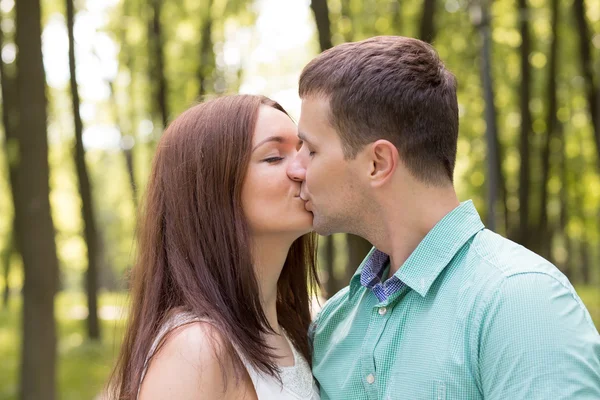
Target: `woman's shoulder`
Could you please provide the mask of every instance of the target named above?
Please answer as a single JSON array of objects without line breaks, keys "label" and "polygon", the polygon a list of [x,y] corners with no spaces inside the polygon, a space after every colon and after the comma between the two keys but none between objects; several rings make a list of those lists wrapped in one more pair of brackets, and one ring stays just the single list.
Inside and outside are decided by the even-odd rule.
[{"label": "woman's shoulder", "polygon": [[[200,320],[194,320],[173,328],[165,337],[162,343],[149,362],[148,369],[141,388],[139,399],[146,400],[170,397],[180,399],[194,399],[209,396],[216,399],[228,399],[241,398],[247,390],[247,385],[236,385],[236,370],[227,351],[227,340],[221,332],[208,321]],[[252,392],[245,397],[252,399]]]}]

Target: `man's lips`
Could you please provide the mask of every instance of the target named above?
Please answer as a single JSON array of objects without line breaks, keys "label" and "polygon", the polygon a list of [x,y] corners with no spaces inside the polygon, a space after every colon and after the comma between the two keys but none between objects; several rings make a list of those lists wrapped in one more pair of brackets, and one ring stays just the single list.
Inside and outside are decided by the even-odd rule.
[{"label": "man's lips", "polygon": [[305,202],[304,206],[307,211],[311,211],[312,213],[312,209],[310,205],[310,200],[305,200]]}]

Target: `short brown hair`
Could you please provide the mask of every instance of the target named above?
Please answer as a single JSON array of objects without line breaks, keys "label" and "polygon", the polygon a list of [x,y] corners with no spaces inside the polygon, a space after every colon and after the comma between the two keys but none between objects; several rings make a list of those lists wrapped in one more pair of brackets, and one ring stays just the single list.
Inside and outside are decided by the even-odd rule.
[{"label": "short brown hair", "polygon": [[329,99],[331,123],[340,136],[346,158],[353,158],[367,144],[380,139],[388,140],[396,146],[405,165],[414,176],[428,183],[441,184],[453,180],[458,132],[458,108],[456,92],[456,80],[453,74],[447,70],[434,49],[428,44],[417,39],[395,36],[379,36],[358,42],[341,44],[324,52],[310,62],[304,69],[300,77],[299,88],[299,97],[323,96]]}]

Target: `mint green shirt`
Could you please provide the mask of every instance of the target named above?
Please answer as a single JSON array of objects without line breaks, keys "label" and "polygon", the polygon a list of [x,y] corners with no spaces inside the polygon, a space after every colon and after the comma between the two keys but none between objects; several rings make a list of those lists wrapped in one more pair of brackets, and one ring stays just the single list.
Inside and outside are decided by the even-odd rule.
[{"label": "mint green shirt", "polygon": [[523,247],[486,229],[471,201],[466,201],[449,213],[432,229],[395,274],[406,286],[380,303],[374,293],[360,284],[361,265],[348,286],[327,302],[311,327],[313,346],[313,373],[320,387],[322,399],[439,399],[494,399],[503,400],[534,399],[600,399],[600,337],[585,306],[566,277],[549,262]]}]

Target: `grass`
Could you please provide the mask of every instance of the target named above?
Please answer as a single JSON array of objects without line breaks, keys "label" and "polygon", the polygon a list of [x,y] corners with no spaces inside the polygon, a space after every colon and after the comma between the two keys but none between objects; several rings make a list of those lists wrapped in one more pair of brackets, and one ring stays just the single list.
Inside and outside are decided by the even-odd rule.
[{"label": "grass", "polygon": [[[126,305],[126,297],[122,294],[102,294],[99,299],[103,339],[101,343],[89,342],[85,337],[85,321],[86,311],[84,295],[77,293],[61,293],[57,296],[55,313],[58,323],[58,364],[57,377],[58,381],[57,392],[59,400],[93,400],[103,388],[109,375],[117,353],[118,338],[121,338],[124,325],[122,307]],[[10,308],[0,312],[0,400],[16,400],[18,396],[18,379],[20,344],[20,299],[13,299]],[[588,309],[597,327],[600,327],[600,288],[582,285],[577,291]]]},{"label": "grass", "polygon": [[[98,343],[86,339],[85,317],[87,312],[84,295],[77,293],[61,293],[57,296],[55,313],[58,324],[57,400],[92,400],[103,388],[113,366],[118,350],[117,343],[123,332],[123,315],[122,308],[126,303],[125,296],[120,294],[101,294],[99,301],[102,332],[102,341]],[[16,400],[18,396],[18,387],[19,357],[21,343],[20,330],[20,299],[13,298],[8,310],[0,311],[0,373],[0,400]]]}]

